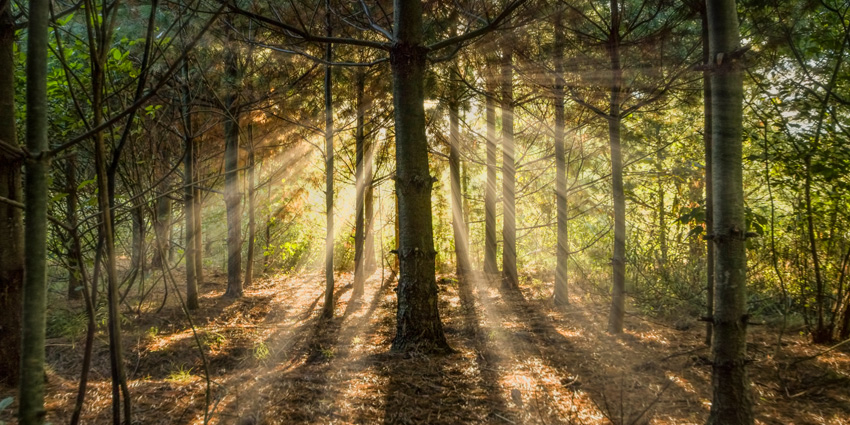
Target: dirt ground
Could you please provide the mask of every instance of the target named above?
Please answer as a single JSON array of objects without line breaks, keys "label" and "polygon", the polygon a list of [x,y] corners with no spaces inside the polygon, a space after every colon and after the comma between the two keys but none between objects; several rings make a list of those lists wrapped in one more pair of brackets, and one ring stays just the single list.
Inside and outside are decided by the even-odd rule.
[{"label": "dirt ground", "polygon": [[[441,311],[448,340],[457,353],[436,357],[390,354],[389,347],[394,334],[395,282],[379,271],[368,279],[364,296],[351,301],[351,275],[338,275],[336,318],[327,322],[319,318],[324,284],[321,274],[262,278],[237,301],[221,298],[224,290],[223,276],[211,276],[202,288],[201,308],[193,313],[194,333],[173,294],[158,314],[153,300],[149,311],[125,321],[125,352],[135,424],[203,424],[206,416],[210,424],[525,424],[703,424],[710,406],[710,351],[702,344],[704,325],[695,321],[667,323],[633,314],[627,315],[625,334],[613,337],[605,332],[607,305],[574,287],[570,306],[556,310],[547,296],[550,287],[524,288],[520,293],[507,293],[477,278],[466,287],[447,277],[440,279]],[[751,327],[749,357],[757,420],[761,424],[850,424],[850,343],[824,353],[829,347],[811,345],[798,331],[787,332],[777,350],[777,331],[766,326]],[[48,420],[55,424],[66,423],[74,407],[83,349],[81,339],[51,339],[48,344]],[[108,352],[105,334],[98,334],[82,423],[98,424],[111,422]],[[15,405],[0,414],[0,420],[12,422]],[[13,389],[2,388],[0,398],[15,394]]]}]

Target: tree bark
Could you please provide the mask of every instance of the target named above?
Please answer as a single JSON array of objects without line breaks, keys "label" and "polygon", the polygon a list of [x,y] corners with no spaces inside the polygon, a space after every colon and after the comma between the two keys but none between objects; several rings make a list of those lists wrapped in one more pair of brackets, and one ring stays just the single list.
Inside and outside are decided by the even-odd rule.
[{"label": "tree bark", "polygon": [[739,64],[730,56],[741,46],[735,0],[707,0],[711,65],[716,69],[711,73],[712,156],[715,233],[711,236],[716,248],[715,271],[716,275],[713,354],[712,373],[713,397],[708,424],[753,425],[752,398],[746,367],[746,330],[748,319],[746,301],[746,265],[742,159],[742,121],[743,79]]},{"label": "tree bark", "polygon": [[[458,279],[463,280],[470,267],[468,247],[468,235],[461,183],[460,143],[461,144],[459,129],[459,99],[454,98],[449,101],[449,110],[450,132],[449,136],[450,148],[449,154],[450,188],[452,203],[452,224],[456,263],[456,272]],[[459,90],[456,83],[452,82],[451,92],[455,97]],[[452,79],[460,78],[453,71]]]},{"label": "tree bark", "polygon": [[49,157],[45,155],[48,148],[47,92],[48,4],[46,0],[31,0],[29,4],[29,17],[27,48],[27,83],[26,148],[33,157],[26,162],[25,209],[25,270],[23,293],[23,309],[19,412],[19,420],[22,425],[43,424],[45,414],[44,403],[44,372],[47,289],[46,272],[47,212]]},{"label": "tree bark", "polygon": [[618,0],[610,0],[610,8],[612,16],[611,28],[608,43],[612,80],[609,88],[610,92],[608,126],[612,176],[612,188],[614,219],[614,241],[612,261],[612,301],[608,324],[608,332],[615,334],[622,333],[624,324],[625,306],[625,242],[626,238],[625,213],[625,198],[623,182],[623,170],[621,146],[621,96],[622,71],[620,61],[620,10]]},{"label": "tree bark", "polygon": [[184,199],[185,237],[184,260],[186,275],[187,295],[186,302],[188,310],[193,310],[199,308],[198,283],[196,269],[196,258],[197,252],[196,248],[195,221],[195,196],[194,179],[196,174],[195,167],[195,150],[194,131],[191,116],[191,100],[189,88],[189,67],[188,60],[184,60],[182,71],[183,84],[181,84],[181,112],[184,130],[183,135],[185,151],[184,162]]},{"label": "tree bark", "polygon": [[553,300],[555,305],[569,305],[568,274],[569,248],[567,189],[567,169],[564,134],[565,130],[565,111],[563,70],[563,52],[565,41],[562,12],[557,12],[554,18],[555,29],[553,50],[554,73],[553,99],[555,115],[554,138],[556,173],[557,238],[556,265]]},{"label": "tree bark", "polygon": [[243,295],[242,272],[242,256],[241,219],[242,214],[241,203],[242,197],[239,186],[239,118],[238,93],[237,89],[239,73],[235,49],[236,44],[232,29],[228,29],[228,49],[225,55],[225,83],[227,87],[227,93],[225,97],[226,116],[224,124],[225,146],[225,198],[227,221],[227,288],[224,296],[239,298]]},{"label": "tree bark", "polygon": [[365,72],[359,71],[355,77],[355,99],[357,114],[355,136],[355,188],[356,192],[355,201],[355,273],[352,300],[362,295],[365,278],[365,239],[366,235],[365,192],[367,181],[364,164],[365,158],[365,145],[364,118],[367,107],[364,94],[365,84]]},{"label": "tree bark", "polygon": [[245,281],[245,286],[251,286],[253,281],[254,258],[256,233],[255,206],[255,159],[253,135],[253,124],[248,126],[249,150],[247,174],[247,188],[248,194],[247,198],[248,208],[248,231],[246,260]]},{"label": "tree bark", "polygon": [[[328,319],[333,317],[334,311],[334,257],[334,223],[333,219],[334,209],[334,153],[333,138],[334,134],[332,92],[332,68],[326,64],[324,84],[325,118],[326,183],[326,230],[325,253],[325,274],[326,284],[322,317]],[[332,29],[330,25],[330,18],[331,14],[329,0],[326,0],[326,29],[328,36],[332,35]],[[328,63],[332,60],[333,46],[329,42],[326,47],[325,59]]]},{"label": "tree bark", "polygon": [[497,196],[497,160],[498,148],[496,142],[496,112],[495,85],[491,76],[487,82],[487,94],[485,100],[486,134],[486,166],[487,172],[485,192],[485,237],[484,270],[487,275],[496,276],[499,272],[497,261],[496,200]]},{"label": "tree bark", "polygon": [[171,249],[172,209],[172,201],[168,194],[168,187],[164,182],[157,192],[156,207],[156,213],[154,219],[154,227],[156,246],[153,256],[151,266],[154,267],[160,267],[169,261],[169,253]]},{"label": "tree bark", "polygon": [[[22,294],[24,283],[24,235],[22,231],[24,225],[20,208],[7,204],[0,204],[0,241],[3,241],[3,248],[0,252],[0,311],[4,312],[0,316],[0,382],[14,387],[19,381],[21,356]],[[18,146],[15,118],[15,105],[14,24],[10,0],[0,0],[0,141],[13,146]],[[0,196],[19,202],[23,201],[21,182],[21,172],[22,160],[0,150]]]},{"label": "tree bark", "polygon": [[[70,152],[67,159],[65,171],[66,197],[66,217],[67,225],[75,229],[77,225],[77,212],[78,208],[77,191],[77,158],[75,152]],[[80,265],[77,261],[79,254],[76,250],[76,245],[69,239],[67,254],[68,272],[68,288],[67,297],[71,300],[79,300],[82,296],[80,277]]]},{"label": "tree bark", "polygon": [[[707,69],[703,74],[703,90],[704,100],[703,104],[704,120],[703,136],[705,156],[705,174],[704,178],[705,186],[705,235],[712,235],[714,231],[713,208],[714,201],[712,183],[713,179],[712,164],[712,102],[710,73]],[[715,247],[713,242],[707,238],[706,243],[706,288],[707,292],[706,317],[712,317],[714,313],[715,263]],[[708,66],[711,62],[710,55],[707,12],[703,1],[701,11],[703,46],[703,63]],[[705,345],[711,346],[713,330],[713,324],[710,320],[706,324]]]},{"label": "tree bark", "polygon": [[502,236],[503,240],[502,263],[502,286],[509,289],[518,289],[519,285],[518,281],[516,240],[515,177],[516,179],[515,156],[513,96],[513,47],[510,41],[504,44],[501,68],[502,97],[501,101],[502,115],[502,187],[503,209],[503,223]]},{"label": "tree bark", "polygon": [[451,352],[444,334],[438,307],[438,294],[435,276],[435,252],[433,240],[431,197],[433,179],[429,172],[427,139],[425,133],[424,88],[427,48],[423,45],[422,0],[396,0],[394,9],[395,35],[397,42],[391,47],[390,58],[392,72],[396,146],[396,189],[399,207],[399,245],[398,253],[400,268],[398,288],[397,332],[392,344],[394,351]]}]

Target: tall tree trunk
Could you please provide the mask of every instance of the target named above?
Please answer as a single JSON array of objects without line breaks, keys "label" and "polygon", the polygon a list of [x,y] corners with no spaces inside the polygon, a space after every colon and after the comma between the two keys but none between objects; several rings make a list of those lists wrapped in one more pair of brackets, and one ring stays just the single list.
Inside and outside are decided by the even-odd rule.
[{"label": "tall tree trunk", "polygon": [[[77,159],[75,151],[68,154],[66,162],[65,174],[66,184],[66,222],[69,227],[76,228],[77,224],[77,212],[78,208],[77,189]],[[79,255],[76,250],[76,245],[69,239],[68,248],[67,253],[68,257],[67,261],[69,266],[68,271],[68,290],[67,295],[68,299],[76,300],[82,297],[80,278],[80,269],[81,265],[76,261]]]},{"label": "tall tree trunk", "polygon": [[746,300],[746,273],[745,228],[742,167],[742,120],[743,80],[740,65],[733,59],[728,59],[741,46],[735,0],[707,0],[711,65],[717,68],[711,75],[712,154],[715,233],[711,237],[716,246],[716,265],[715,311],[713,315],[714,331],[712,373],[713,398],[708,423],[728,425],[750,425],[754,423],[752,408],[752,396],[746,369],[746,331],[748,319]]},{"label": "tall tree trunk", "polygon": [[194,131],[191,116],[191,98],[189,88],[189,67],[188,60],[184,60],[182,68],[181,101],[181,112],[183,123],[183,135],[185,151],[184,162],[184,190],[185,246],[184,250],[187,291],[186,305],[189,310],[197,309],[199,305],[198,283],[196,269],[196,257],[198,253],[196,248],[195,221],[195,196],[194,179],[196,174],[195,167],[195,150]]},{"label": "tall tree trunk", "polygon": [[[462,280],[470,268],[468,248],[468,234],[464,209],[463,194],[461,188],[460,138],[459,129],[459,99],[455,98],[449,101],[449,111],[450,131],[449,138],[450,146],[449,157],[450,179],[450,187],[452,203],[452,224],[456,263],[456,273],[458,278]],[[452,82],[451,94],[457,96],[459,89],[456,83]],[[452,79],[460,78],[453,71]]]},{"label": "tall tree trunk", "polygon": [[553,298],[555,305],[569,305],[568,278],[569,244],[568,236],[567,169],[564,135],[565,129],[564,95],[563,64],[563,52],[565,41],[563,22],[563,13],[559,11],[554,18],[555,29],[553,50],[554,72],[553,100],[555,115],[554,139],[556,170],[557,238],[556,261],[556,267]]},{"label": "tall tree trunk", "polygon": [[19,418],[21,425],[42,424],[45,416],[44,401],[44,374],[47,285],[46,277],[47,239],[47,212],[49,157],[45,154],[48,149],[47,90],[48,4],[46,0],[30,0],[29,5],[29,17],[27,48],[27,85],[26,146],[33,159],[26,162],[25,211],[25,270],[23,293],[23,307]]},{"label": "tall tree trunk", "polygon": [[623,170],[621,146],[621,92],[622,71],[620,61],[620,10],[618,0],[610,0],[610,8],[612,16],[611,30],[608,43],[612,80],[609,88],[610,92],[608,124],[612,178],[612,188],[614,219],[614,241],[612,261],[612,301],[608,324],[608,332],[616,334],[623,331],[625,308],[625,242],[626,238],[625,213],[625,197],[623,183]]},{"label": "tall tree trunk", "polygon": [[[325,68],[324,90],[325,112],[325,139],[326,161],[326,229],[325,254],[325,274],[326,284],[322,314],[322,318],[332,318],[334,313],[334,260],[333,256],[334,232],[334,223],[333,219],[334,209],[334,187],[333,183],[334,173],[334,153],[333,138],[334,134],[333,120],[332,87],[332,68],[327,64]],[[328,36],[332,36],[332,29],[330,23],[330,0],[326,0],[326,31]],[[333,47],[329,42],[326,47],[325,59],[328,63],[332,60]]]},{"label": "tall tree trunk", "polygon": [[355,77],[355,100],[357,114],[355,136],[355,188],[356,192],[355,201],[355,273],[352,300],[362,295],[365,278],[365,230],[366,225],[365,208],[365,187],[368,179],[365,173],[365,134],[364,130],[366,107],[364,92],[365,86],[365,71],[359,71]]},{"label": "tall tree trunk", "polygon": [[377,263],[375,259],[374,228],[375,213],[374,212],[374,189],[373,180],[374,182],[373,169],[374,151],[375,145],[371,138],[367,137],[365,142],[366,162],[365,166],[366,186],[366,191],[364,199],[365,221],[365,246],[364,250],[365,260],[365,270],[367,275],[370,275],[376,271],[377,267]]},{"label": "tall tree trunk", "polygon": [[519,286],[518,281],[516,241],[515,179],[516,177],[515,158],[513,98],[513,47],[511,42],[506,42],[503,48],[501,68],[502,97],[501,101],[502,113],[502,187],[503,209],[503,227],[502,232],[503,242],[502,261],[503,287],[516,290]]},{"label": "tall tree trunk", "polygon": [[241,204],[242,197],[239,186],[239,118],[238,93],[237,89],[239,73],[235,49],[236,47],[235,36],[232,29],[228,29],[228,49],[225,55],[225,83],[227,87],[227,94],[225,98],[226,116],[224,124],[225,144],[225,197],[227,221],[227,288],[224,296],[237,297],[243,296],[242,271]]},{"label": "tall tree trunk", "polygon": [[394,15],[396,41],[391,48],[390,54],[393,83],[396,147],[396,189],[399,207],[399,245],[398,253],[400,268],[398,289],[397,332],[392,344],[393,349],[399,351],[417,350],[427,352],[446,352],[451,350],[445,337],[438,309],[438,294],[435,276],[435,263],[436,253],[433,240],[431,197],[433,179],[429,172],[428,147],[425,131],[424,88],[427,48],[423,45],[422,0],[395,0]]},{"label": "tall tree trunk", "polygon": [[[3,248],[0,252],[0,311],[4,312],[0,316],[0,381],[14,387],[18,382],[21,358],[22,293],[24,282],[24,236],[22,230],[24,225],[20,209],[12,205],[0,203],[0,241],[3,241]],[[18,146],[15,119],[15,105],[14,22],[11,10],[11,0],[0,0],[0,141],[12,146]],[[0,149],[0,196],[18,202],[22,202],[21,171],[22,159]],[[34,74],[38,77],[45,78],[44,74]],[[43,106],[39,112],[45,111]]]},{"label": "tall tree trunk", "polygon": [[144,207],[140,198],[139,203],[130,209],[132,241],[131,252],[131,266],[134,277],[142,270],[145,262],[144,246],[145,232],[145,226]]},{"label": "tall tree trunk", "polygon": [[[703,73],[703,90],[704,100],[703,104],[704,116],[704,123],[703,134],[705,157],[705,173],[704,177],[705,187],[705,235],[712,235],[714,231],[713,208],[714,199],[712,183],[713,179],[712,164],[712,101],[710,72],[706,69]],[[712,317],[714,308],[715,268],[715,245],[710,239],[706,239],[706,288],[707,292],[706,299],[706,317]],[[703,46],[703,63],[707,66],[711,63],[708,28],[708,18],[705,3],[701,1],[702,5],[701,12]],[[713,325],[712,321],[706,321],[705,345],[711,346],[712,341]]]},{"label": "tall tree trunk", "polygon": [[245,283],[246,286],[251,286],[253,281],[254,257],[256,233],[255,206],[255,159],[253,135],[253,126],[251,123],[248,128],[249,147],[249,151],[247,175],[247,188],[248,194],[247,198],[248,208],[248,231],[246,260]]},{"label": "tall tree trunk", "polygon": [[665,214],[665,193],[663,185],[663,178],[664,170],[663,163],[664,157],[662,151],[658,150],[656,153],[656,182],[657,210],[657,216],[659,231],[658,240],[661,254],[659,268],[661,273],[666,276],[668,257],[668,247],[667,240],[668,236],[667,232]]},{"label": "tall tree trunk", "polygon": [[195,145],[194,150],[194,175],[193,179],[194,183],[194,193],[193,200],[194,204],[193,211],[193,216],[195,252],[194,258],[195,264],[194,270],[195,274],[195,279],[198,286],[204,284],[204,270],[203,266],[204,248],[202,224],[203,194],[199,185],[201,172],[200,167],[200,140],[192,139]]},{"label": "tall tree trunk", "polygon": [[[485,191],[485,238],[484,261],[484,273],[493,276],[498,275],[497,254],[496,208],[497,194],[497,158],[498,148],[496,142],[496,101],[495,97],[496,87],[493,82],[494,78],[490,77],[487,82],[487,94],[485,100],[486,134],[486,165],[487,173]],[[488,68],[496,66],[488,65]]]}]

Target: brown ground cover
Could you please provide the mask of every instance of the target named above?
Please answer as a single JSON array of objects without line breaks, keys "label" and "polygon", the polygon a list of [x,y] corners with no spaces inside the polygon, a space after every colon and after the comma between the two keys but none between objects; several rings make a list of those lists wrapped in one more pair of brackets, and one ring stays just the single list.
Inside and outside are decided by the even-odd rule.
[{"label": "brown ground cover", "polygon": [[[239,300],[223,299],[223,276],[212,276],[202,289],[201,309],[193,313],[194,333],[173,296],[160,312],[149,311],[126,321],[126,356],[136,424],[202,424],[206,413],[212,424],[378,424],[704,424],[710,404],[709,350],[702,345],[703,324],[678,320],[675,324],[629,314],[625,334],[616,337],[605,333],[607,306],[579,288],[574,288],[570,307],[555,309],[545,294],[552,288],[527,285],[518,293],[505,292],[480,278],[463,285],[447,277],[440,280],[442,318],[455,354],[436,357],[392,354],[388,350],[394,332],[395,282],[378,272],[367,281],[365,294],[358,300],[351,300],[351,275],[338,276],[336,319],[324,321],[319,318],[323,281],[319,274],[261,279]],[[850,424],[850,348],[847,344],[828,351],[828,347],[810,345],[800,332],[787,332],[777,348],[777,329],[756,325],[750,335],[751,374],[759,424]],[[51,339],[48,344],[48,420],[55,424],[67,423],[76,394],[83,339]],[[83,421],[91,424],[110,423],[110,391],[106,336],[98,335]],[[11,409],[0,413],[0,419],[14,423]],[[14,395],[14,389],[0,389],[0,397]]]}]

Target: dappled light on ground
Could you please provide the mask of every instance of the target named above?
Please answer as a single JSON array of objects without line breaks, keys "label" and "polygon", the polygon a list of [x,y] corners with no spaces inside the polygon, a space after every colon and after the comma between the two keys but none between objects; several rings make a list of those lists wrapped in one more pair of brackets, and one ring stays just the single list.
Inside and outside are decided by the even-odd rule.
[{"label": "dappled light on ground", "polygon": [[[573,288],[569,306],[556,309],[545,295],[546,287],[510,291],[476,273],[459,282],[451,275],[438,279],[441,312],[449,342],[457,352],[444,356],[402,355],[388,351],[395,331],[395,280],[379,271],[367,278],[364,294],[353,300],[352,274],[337,275],[335,318],[320,319],[324,286],[322,274],[260,278],[238,301],[219,297],[224,291],[223,277],[213,275],[205,286],[200,310],[193,312],[194,333],[174,299],[157,314],[143,314],[128,331],[128,368],[136,418],[144,424],[203,424],[205,408],[212,424],[287,424],[294,423],[491,424],[704,424],[710,405],[709,350],[702,345],[702,327],[669,325],[627,315],[627,332],[615,337],[604,332],[606,309],[578,287]],[[821,351],[796,335],[785,336],[783,349],[775,356],[775,332],[762,328],[751,335],[752,374],[759,424],[819,423],[846,424],[850,405],[850,359],[842,347],[809,359]],[[74,405],[80,345],[56,342],[48,348],[53,368],[49,374],[49,420],[62,424]],[[110,422],[110,390],[105,341],[99,340],[83,417],[86,423]]]}]

